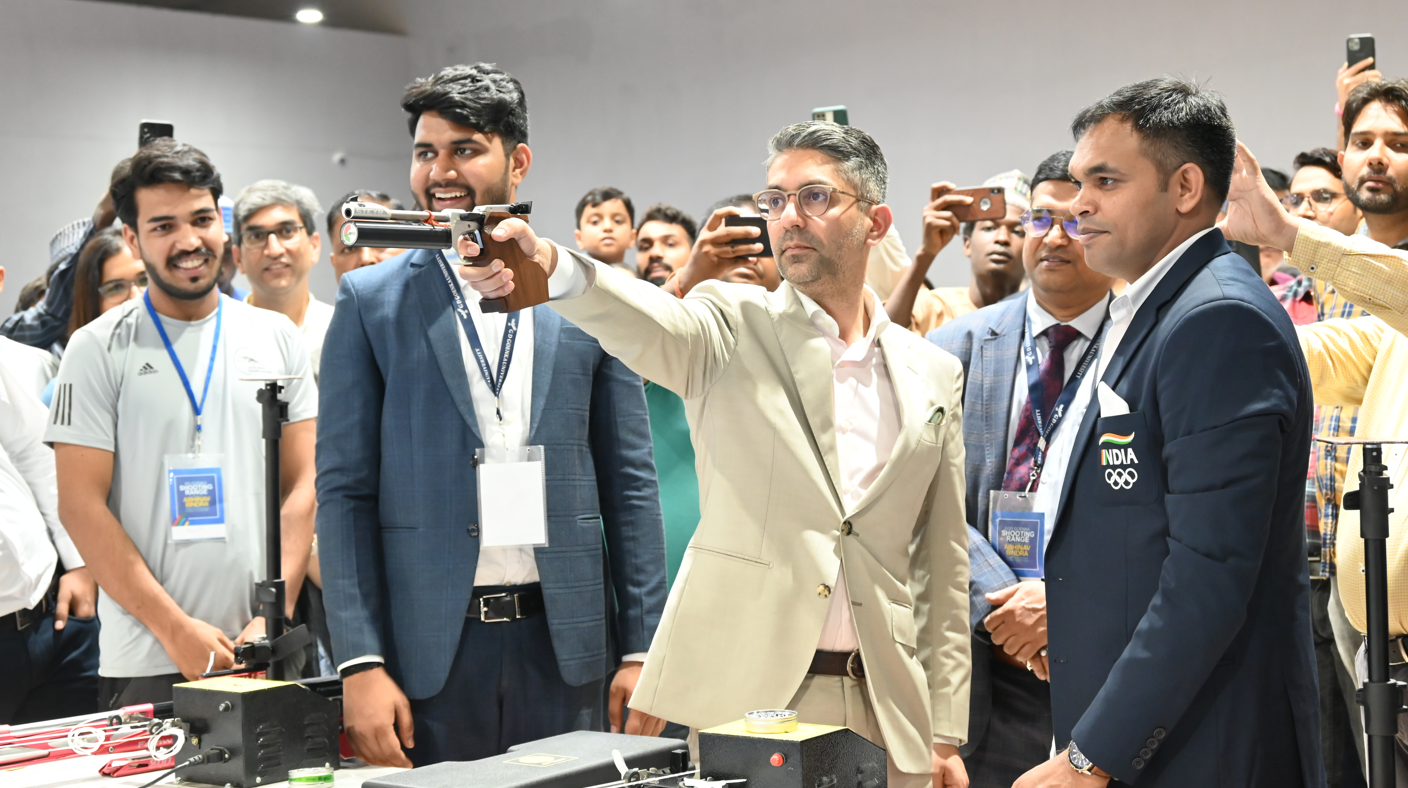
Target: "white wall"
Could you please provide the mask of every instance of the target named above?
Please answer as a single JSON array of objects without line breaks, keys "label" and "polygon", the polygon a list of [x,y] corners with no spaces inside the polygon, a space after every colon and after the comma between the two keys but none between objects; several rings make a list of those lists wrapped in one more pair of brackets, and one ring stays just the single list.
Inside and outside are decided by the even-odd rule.
[{"label": "white wall", "polygon": [[[524,82],[530,106],[534,166],[519,196],[536,201],[535,225],[548,235],[570,242],[573,206],[583,192],[602,183],[620,186],[641,205],[672,201],[695,215],[724,194],[761,188],[766,139],[819,105],[846,104],[854,123],[875,135],[891,163],[890,201],[910,251],[918,247],[920,211],[930,182],[947,178],[966,186],[1014,166],[1030,173],[1044,156],[1070,144],[1067,123],[1078,109],[1124,83],[1168,72],[1207,80],[1226,95],[1241,134],[1266,163],[1285,169],[1299,149],[1333,143],[1333,78],[1348,32],[1374,32],[1389,76],[1408,75],[1408,19],[1399,0],[1368,0],[1338,5],[1308,0],[1192,0],[1158,4],[1089,0],[1085,3],[810,0],[527,0],[511,5],[460,0],[416,0],[399,4],[411,36],[397,37],[74,0],[0,0],[0,169],[11,205],[3,260],[9,274],[0,313],[8,314],[21,284],[44,269],[49,235],[64,220],[91,212],[113,164],[133,150],[136,123],[144,117],[172,120],[180,137],[207,150],[233,192],[257,178],[278,177],[310,185],[325,202],[354,186],[380,187],[407,196],[408,141],[398,102],[405,83],[453,62],[494,61]],[[943,285],[965,283],[968,270],[955,245],[941,255],[930,275]],[[334,278],[325,260],[312,275],[315,294],[331,298]],[[350,153],[346,168],[330,161],[338,149]]]},{"label": "white wall", "polygon": [[[766,139],[821,105],[847,104],[852,123],[873,134],[887,155],[891,174],[890,201],[910,253],[918,247],[921,209],[930,183],[943,179],[974,186],[990,174],[1016,167],[1030,174],[1045,156],[1071,144],[1067,125],[1077,110],[1125,83],[1170,72],[1203,79],[1225,94],[1240,133],[1267,164],[1287,170],[1296,151],[1334,142],[1333,81],[1349,33],[1372,31],[1391,76],[1408,75],[1408,19],[1402,0],[1327,3],[1322,0],[1182,0],[1172,3],[1089,0],[1077,3],[814,0],[599,0],[595,2],[524,0],[504,14],[502,7],[445,0],[419,0],[405,5],[407,29],[414,32],[412,65],[422,75],[450,62],[494,61],[524,82],[529,102],[535,162],[520,197],[536,200],[537,224],[559,237],[569,237],[576,198],[593,186],[612,183],[631,193],[637,204],[670,201],[695,215],[725,194],[762,189]],[[969,272],[954,243],[930,272],[938,283],[964,284]]]},{"label": "white wall", "polygon": [[[172,121],[178,138],[204,150],[218,167],[230,196],[257,179],[275,177],[306,184],[326,203],[352,188],[381,187],[407,195],[407,132],[396,101],[409,73],[407,41],[401,37],[76,0],[0,0],[0,180],[7,198],[6,236],[0,262],[6,269],[6,286],[0,296],[0,315],[9,316],[22,284],[43,272],[48,263],[48,240],[59,225],[91,213],[106,188],[112,167],[135,149],[138,123],[147,117]],[[315,295],[329,300],[336,292],[326,252],[311,276]],[[335,150],[348,153],[346,167],[332,163]]]}]

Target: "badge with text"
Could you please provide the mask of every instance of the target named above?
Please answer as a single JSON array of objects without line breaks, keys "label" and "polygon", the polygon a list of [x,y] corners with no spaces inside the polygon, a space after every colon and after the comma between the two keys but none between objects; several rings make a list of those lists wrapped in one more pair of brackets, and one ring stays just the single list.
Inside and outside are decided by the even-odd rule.
[{"label": "badge with text", "polygon": [[166,456],[165,460],[168,489],[168,520],[172,542],[210,540],[224,540],[226,536],[226,499],[223,485],[222,454],[179,454]]},{"label": "badge with text", "polygon": [[1132,446],[1136,433],[1132,431],[1123,435],[1113,432],[1106,432],[1100,435],[1099,440],[1100,464],[1103,470],[1104,481],[1114,490],[1125,490],[1132,489],[1138,480],[1138,459]]},{"label": "badge with text", "polygon": [[475,450],[479,509],[480,543],[482,547],[547,546],[546,495],[543,446],[529,446],[513,449],[496,448]]},{"label": "badge with text", "polygon": [[997,554],[1019,579],[1044,579],[1044,554],[1046,533],[1045,512],[1034,511],[1034,497],[1020,492],[993,490],[990,494],[990,540]]}]

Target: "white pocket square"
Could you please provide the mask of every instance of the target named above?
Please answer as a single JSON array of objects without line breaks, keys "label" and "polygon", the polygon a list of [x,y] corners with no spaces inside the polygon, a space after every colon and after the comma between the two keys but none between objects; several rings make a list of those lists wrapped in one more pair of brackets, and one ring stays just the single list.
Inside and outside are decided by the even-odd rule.
[{"label": "white pocket square", "polygon": [[1101,381],[1098,385],[1097,392],[1100,408],[1100,417],[1105,418],[1129,414],[1131,412],[1127,403],[1108,386],[1105,382]]}]

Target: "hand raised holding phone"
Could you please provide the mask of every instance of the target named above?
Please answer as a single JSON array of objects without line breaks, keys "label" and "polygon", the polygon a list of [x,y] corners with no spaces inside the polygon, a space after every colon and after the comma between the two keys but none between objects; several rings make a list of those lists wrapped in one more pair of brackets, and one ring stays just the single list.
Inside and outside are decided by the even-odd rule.
[{"label": "hand raised holding phone", "polygon": [[919,256],[932,260],[953,238],[960,229],[961,221],[955,213],[955,209],[971,205],[973,201],[972,196],[965,194],[956,194],[957,186],[950,182],[940,182],[931,185],[931,201],[923,210],[923,236]]}]

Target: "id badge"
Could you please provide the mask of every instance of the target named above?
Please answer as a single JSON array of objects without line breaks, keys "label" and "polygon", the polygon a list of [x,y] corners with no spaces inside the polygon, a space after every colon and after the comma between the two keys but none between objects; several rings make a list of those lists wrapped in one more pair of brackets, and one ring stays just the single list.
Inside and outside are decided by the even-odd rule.
[{"label": "id badge", "polygon": [[1012,491],[993,490],[990,494],[990,540],[997,554],[1019,579],[1044,579],[1044,551],[1046,530],[1045,513],[1034,510],[1035,495]]},{"label": "id badge", "polygon": [[475,450],[479,504],[480,543],[482,547],[547,546],[546,497],[543,446],[529,446],[515,449],[493,448]]},{"label": "id badge", "polygon": [[165,456],[165,467],[168,486],[168,519],[172,542],[180,542],[227,539],[226,498],[223,486],[223,454],[172,454]]}]

